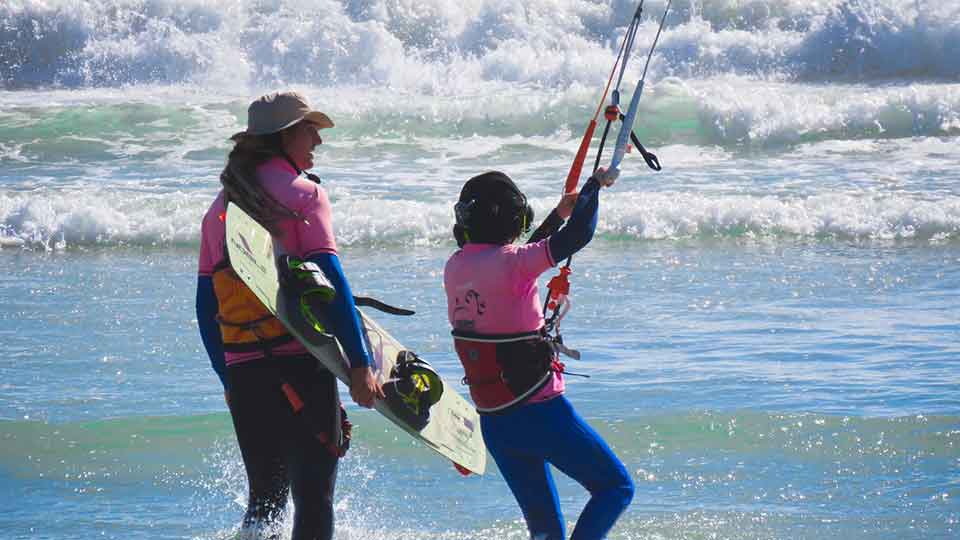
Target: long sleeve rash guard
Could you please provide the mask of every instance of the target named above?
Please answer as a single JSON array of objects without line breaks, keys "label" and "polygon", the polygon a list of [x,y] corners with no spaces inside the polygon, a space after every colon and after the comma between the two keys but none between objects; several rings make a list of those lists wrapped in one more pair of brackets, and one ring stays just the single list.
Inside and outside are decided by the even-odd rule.
[{"label": "long sleeve rash guard", "polygon": [[599,198],[600,183],[591,177],[584,185],[579,194],[576,204],[566,225],[561,228],[562,220],[554,210],[531,237],[530,241],[534,242],[549,236],[549,245],[552,258],[557,263],[569,257],[587,245],[592,239],[598,220]]}]

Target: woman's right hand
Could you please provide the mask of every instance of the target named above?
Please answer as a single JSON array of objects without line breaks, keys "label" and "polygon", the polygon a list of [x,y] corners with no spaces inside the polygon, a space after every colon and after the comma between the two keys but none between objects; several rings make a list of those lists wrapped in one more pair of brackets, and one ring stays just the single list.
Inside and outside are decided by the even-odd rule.
[{"label": "woman's right hand", "polygon": [[382,388],[374,376],[369,367],[359,367],[351,369],[351,375],[350,394],[355,403],[366,408],[372,408],[375,399],[385,399],[385,395]]},{"label": "woman's right hand", "polygon": [[609,187],[614,184],[619,175],[619,170],[617,169],[609,170],[604,167],[599,167],[590,178],[596,179],[602,187]]}]

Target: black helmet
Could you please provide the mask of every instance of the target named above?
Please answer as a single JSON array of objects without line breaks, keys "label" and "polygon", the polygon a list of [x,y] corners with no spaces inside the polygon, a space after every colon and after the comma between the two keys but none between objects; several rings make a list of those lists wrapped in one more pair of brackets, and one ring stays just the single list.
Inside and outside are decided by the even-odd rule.
[{"label": "black helmet", "polygon": [[498,171],[490,171],[474,177],[467,181],[461,191],[459,199],[454,208],[456,219],[454,235],[461,247],[468,242],[502,244],[508,243],[523,233],[528,232],[534,218],[533,211],[524,195],[507,175]]}]

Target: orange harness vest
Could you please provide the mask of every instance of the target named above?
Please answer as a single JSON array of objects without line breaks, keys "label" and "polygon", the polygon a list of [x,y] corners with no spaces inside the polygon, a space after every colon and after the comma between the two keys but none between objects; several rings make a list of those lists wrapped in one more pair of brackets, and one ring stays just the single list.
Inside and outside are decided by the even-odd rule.
[{"label": "orange harness vest", "polygon": [[463,383],[469,386],[471,396],[479,413],[496,413],[523,403],[548,383],[554,371],[562,371],[562,366],[557,360],[555,348],[545,335],[539,331],[515,334],[480,334],[455,330],[452,332],[456,351],[465,371]]},{"label": "orange harness vest", "polygon": [[218,303],[218,312],[216,319],[220,327],[224,351],[237,353],[263,351],[266,356],[270,356],[273,348],[288,343],[294,339],[280,320],[273,316],[269,311],[230,266],[227,256],[214,268],[213,277],[214,290]]}]

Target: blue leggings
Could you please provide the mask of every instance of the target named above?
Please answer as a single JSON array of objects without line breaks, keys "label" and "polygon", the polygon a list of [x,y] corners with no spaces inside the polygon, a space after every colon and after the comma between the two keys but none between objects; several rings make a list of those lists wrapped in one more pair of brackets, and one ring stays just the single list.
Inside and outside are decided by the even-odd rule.
[{"label": "blue leggings", "polygon": [[502,414],[481,416],[482,432],[487,446],[521,508],[532,538],[548,540],[565,540],[565,526],[554,481],[547,464],[551,464],[586,488],[592,496],[577,521],[571,540],[602,540],[633,498],[634,486],[628,471],[603,440],[576,412],[568,400],[562,395],[548,401],[525,405]]}]

